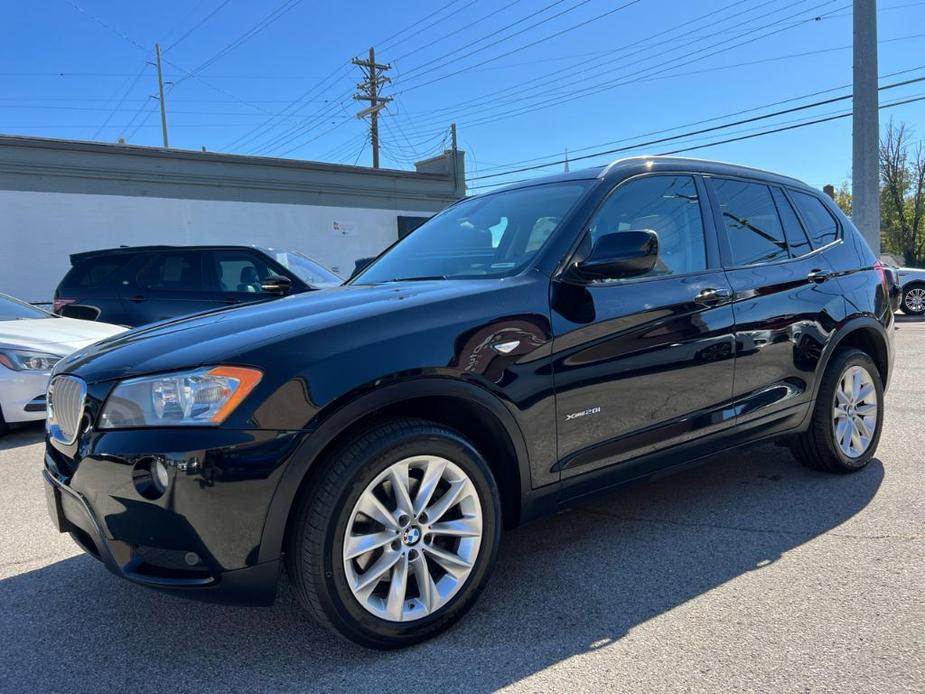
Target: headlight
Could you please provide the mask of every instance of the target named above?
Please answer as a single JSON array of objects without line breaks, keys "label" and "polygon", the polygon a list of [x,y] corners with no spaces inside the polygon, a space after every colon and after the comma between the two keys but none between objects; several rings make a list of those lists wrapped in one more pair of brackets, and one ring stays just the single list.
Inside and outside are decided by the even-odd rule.
[{"label": "headlight", "polygon": [[24,350],[18,350],[2,349],[0,352],[0,363],[10,369],[18,371],[50,371],[61,358],[57,355],[39,352]]},{"label": "headlight", "polygon": [[255,369],[226,366],[215,367],[126,380],[118,384],[105,402],[100,418],[100,429],[158,426],[212,426],[220,424],[228,417],[261,380],[262,372]]}]

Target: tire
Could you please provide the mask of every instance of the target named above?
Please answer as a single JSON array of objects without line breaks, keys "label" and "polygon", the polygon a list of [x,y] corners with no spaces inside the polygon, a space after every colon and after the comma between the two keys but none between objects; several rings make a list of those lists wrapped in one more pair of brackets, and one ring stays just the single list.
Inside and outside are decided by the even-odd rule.
[{"label": "tire", "polygon": [[[469,610],[484,587],[495,562],[501,527],[500,495],[488,465],[476,448],[456,431],[423,420],[399,419],[376,425],[331,456],[300,497],[286,555],[286,565],[300,604],[320,623],[353,642],[374,649],[395,649],[421,642],[449,628]],[[421,503],[440,517],[408,516],[396,502],[394,480],[406,469],[409,482],[403,508]],[[377,579],[369,579],[373,588],[359,586],[381,566],[388,565],[396,555],[403,555]],[[384,536],[387,541],[350,559],[347,555],[379,541]],[[392,519],[384,518],[369,494],[379,499]],[[432,494],[421,494],[426,478]],[[469,533],[464,537],[448,536],[451,527],[454,533]],[[473,535],[478,519],[480,536]]]},{"label": "tire", "polygon": [[3,416],[2,410],[0,410],[0,436],[6,435],[9,431],[9,426],[6,422]]},{"label": "tire", "polygon": [[917,316],[925,314],[925,285],[915,284],[904,288],[902,297],[901,306],[904,313],[911,316]]},{"label": "tire", "polygon": [[[880,376],[875,364],[867,354],[857,349],[849,348],[835,352],[823,376],[810,425],[807,431],[797,436],[792,445],[792,450],[796,458],[808,467],[829,472],[845,473],[858,471],[867,465],[875,453],[882,429],[883,415],[883,388]],[[850,388],[855,373],[865,374],[860,377],[863,382],[860,393],[868,393],[868,384],[873,391],[855,404],[839,406],[841,414],[836,416],[836,403],[844,403],[844,387]],[[870,437],[863,437],[860,432],[865,428],[869,431],[871,424],[875,427]],[[847,432],[848,450],[844,448],[845,437],[838,436],[838,431]],[[876,412],[870,413],[870,402],[876,405]],[[851,434],[852,430],[859,432],[857,440]],[[852,424],[860,419],[863,426]],[[843,393],[840,399],[837,394],[838,390]]]}]

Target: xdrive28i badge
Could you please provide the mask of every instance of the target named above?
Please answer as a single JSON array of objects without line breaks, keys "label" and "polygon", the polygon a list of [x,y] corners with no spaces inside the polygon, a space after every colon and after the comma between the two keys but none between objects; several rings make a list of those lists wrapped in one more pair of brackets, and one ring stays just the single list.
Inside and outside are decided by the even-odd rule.
[{"label": "xdrive28i badge", "polygon": [[601,407],[597,406],[582,411],[566,414],[565,421],[568,421],[580,418],[585,416],[597,414],[601,412]]}]

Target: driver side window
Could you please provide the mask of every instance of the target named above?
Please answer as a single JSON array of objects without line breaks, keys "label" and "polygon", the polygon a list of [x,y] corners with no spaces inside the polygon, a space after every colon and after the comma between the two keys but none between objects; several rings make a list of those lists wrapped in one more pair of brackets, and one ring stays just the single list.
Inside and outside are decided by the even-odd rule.
[{"label": "driver side window", "polygon": [[688,273],[706,269],[706,253],[704,229],[695,180],[690,176],[651,175],[631,181],[620,186],[611,194],[597,214],[590,229],[591,246],[603,235],[617,232],[649,230],[657,233],[659,241],[659,258],[654,268],[642,277]]}]

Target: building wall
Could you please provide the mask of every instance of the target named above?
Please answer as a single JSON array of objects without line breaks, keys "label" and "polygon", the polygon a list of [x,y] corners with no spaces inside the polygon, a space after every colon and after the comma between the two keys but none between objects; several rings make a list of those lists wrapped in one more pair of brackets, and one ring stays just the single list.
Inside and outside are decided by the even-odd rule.
[{"label": "building wall", "polygon": [[352,272],[355,259],[376,254],[398,238],[398,216],[428,217],[465,194],[461,153],[450,153],[420,163],[415,171],[381,170],[310,162],[93,143],[0,136],[0,291],[35,302],[49,301],[54,289],[69,267],[69,253],[125,245],[174,244],[249,244],[287,248],[304,253],[345,276]]},{"label": "building wall", "polygon": [[[0,238],[0,291],[34,302],[49,302],[55,287],[69,267],[69,253],[124,245],[175,244],[235,244],[279,247],[302,252],[346,277],[353,271],[355,259],[375,255],[397,239],[397,215],[427,216],[433,212],[285,204],[14,191],[0,191],[0,211],[4,232]],[[347,232],[334,230],[336,224]]]}]

